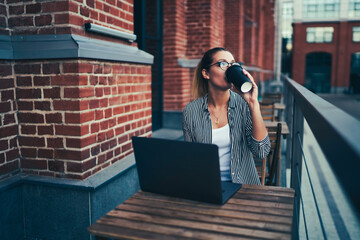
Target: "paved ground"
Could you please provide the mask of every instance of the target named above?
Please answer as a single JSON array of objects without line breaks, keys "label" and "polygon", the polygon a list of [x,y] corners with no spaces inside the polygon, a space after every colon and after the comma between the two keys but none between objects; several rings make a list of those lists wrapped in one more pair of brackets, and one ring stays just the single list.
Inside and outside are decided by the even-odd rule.
[{"label": "paved ground", "polygon": [[319,94],[319,96],[348,113],[349,114],[356,118],[360,121],[360,94]]}]

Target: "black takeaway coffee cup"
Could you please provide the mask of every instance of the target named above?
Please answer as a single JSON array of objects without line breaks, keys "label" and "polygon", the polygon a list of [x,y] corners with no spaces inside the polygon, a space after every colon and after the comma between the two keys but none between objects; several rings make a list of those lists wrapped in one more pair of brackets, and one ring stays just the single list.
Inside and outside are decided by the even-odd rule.
[{"label": "black takeaway coffee cup", "polygon": [[241,64],[234,64],[228,68],[225,73],[226,77],[226,79],[229,83],[233,83],[237,89],[244,93],[249,92],[252,88],[253,86],[249,78],[243,73],[243,68],[239,65]]}]

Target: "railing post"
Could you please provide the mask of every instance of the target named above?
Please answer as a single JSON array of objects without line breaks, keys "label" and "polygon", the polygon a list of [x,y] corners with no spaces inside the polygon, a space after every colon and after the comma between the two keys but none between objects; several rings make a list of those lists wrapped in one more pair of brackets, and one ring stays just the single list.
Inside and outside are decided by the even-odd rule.
[{"label": "railing post", "polygon": [[293,111],[294,97],[291,91],[290,92],[289,84],[286,77],[284,84],[284,91],[285,115],[285,120],[290,131],[289,135],[286,138],[286,158],[285,156],[286,164],[286,168],[290,170],[291,164],[292,142],[293,136],[293,131],[292,133],[293,127]]},{"label": "railing post", "polygon": [[292,239],[299,239],[299,228],[300,212],[301,190],[302,161],[302,153],[301,146],[297,138],[300,137],[300,140],[303,141],[304,117],[302,112],[299,105],[298,107],[295,97],[293,99],[293,118],[292,135],[292,139],[291,146],[292,144],[291,161],[291,188],[295,189],[294,207],[293,224],[292,235]]}]

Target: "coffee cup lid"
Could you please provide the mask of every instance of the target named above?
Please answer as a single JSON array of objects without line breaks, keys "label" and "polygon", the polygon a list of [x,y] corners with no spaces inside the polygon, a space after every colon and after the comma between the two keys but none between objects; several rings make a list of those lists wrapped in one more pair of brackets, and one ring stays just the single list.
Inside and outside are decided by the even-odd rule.
[{"label": "coffee cup lid", "polygon": [[249,92],[252,88],[252,83],[250,82],[245,82],[245,83],[241,85],[241,89],[240,90],[244,93]]}]

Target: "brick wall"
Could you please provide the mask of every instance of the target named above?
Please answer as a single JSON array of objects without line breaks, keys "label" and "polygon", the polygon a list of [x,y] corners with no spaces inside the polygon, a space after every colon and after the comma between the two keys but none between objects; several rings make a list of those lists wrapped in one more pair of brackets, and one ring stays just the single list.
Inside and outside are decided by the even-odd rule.
[{"label": "brick wall", "polygon": [[[26,60],[0,61],[0,129],[0,178],[18,171],[39,175],[83,179],[116,162],[132,153],[131,137],[136,135],[151,136],[151,66],[131,63],[100,60],[78,59],[68,60],[64,59],[52,60],[42,60]],[[48,0],[36,1],[9,0],[0,2],[0,34],[7,35],[75,34],[130,45],[127,41],[85,32],[84,23],[90,22],[133,34],[133,0],[90,0],[78,1],[74,0],[62,1]]]},{"label": "brick wall", "polygon": [[0,179],[10,174],[18,172],[20,163],[18,143],[17,144],[18,128],[17,107],[15,99],[15,82],[12,65],[10,61],[0,62],[0,96],[1,100],[0,105]]},{"label": "brick wall", "polygon": [[182,110],[190,97],[190,78],[189,69],[179,66],[177,59],[186,58],[187,39],[186,18],[185,5],[183,0],[164,0],[163,3],[164,23],[163,54],[164,55],[163,62],[163,111],[172,110]]},{"label": "brick wall", "polygon": [[125,32],[132,33],[134,29],[133,18],[133,0],[86,0],[82,1],[72,0],[52,0],[34,1],[10,0],[6,2],[8,9],[8,18],[1,17],[1,13],[5,12],[3,3],[0,3],[0,28],[4,26],[11,30],[13,35],[36,34],[75,34],[88,36],[96,38],[111,40],[111,38],[90,33],[86,33],[83,28],[85,23],[89,22],[108,27]]},{"label": "brick wall", "polygon": [[[202,0],[196,1],[164,0],[163,4],[164,14],[164,111],[181,111],[191,99],[190,90],[193,71],[193,67],[183,67],[178,64],[178,59],[194,60],[198,60],[203,56],[204,52],[213,47],[222,46],[226,47],[233,53],[236,60],[243,62],[248,66],[255,66],[264,69],[273,70],[274,32],[274,1],[268,0],[255,1],[249,0],[240,0],[236,1],[226,0]],[[253,72],[254,78],[259,80],[270,79],[266,75]]]},{"label": "brick wall", "polygon": [[67,60],[65,61],[18,61],[13,66],[17,88],[15,93],[18,107],[19,135],[18,141],[21,157],[21,167],[23,172],[42,175],[83,179],[114,163],[132,152],[131,136],[142,135],[148,136],[151,132],[151,79],[150,66],[98,61],[78,60]]},{"label": "brick wall", "polygon": [[225,41],[225,45],[230,52],[232,52],[236,60],[240,62],[244,62],[244,53],[243,51],[244,41],[239,41],[242,37],[244,33],[244,17],[243,19],[244,12],[243,1],[226,0],[225,2],[226,6],[225,11],[225,28],[226,34]]}]

